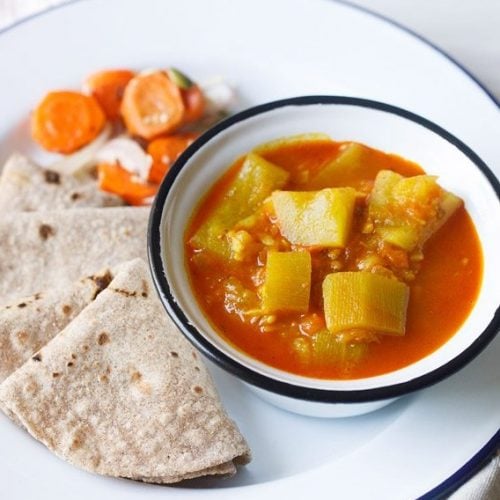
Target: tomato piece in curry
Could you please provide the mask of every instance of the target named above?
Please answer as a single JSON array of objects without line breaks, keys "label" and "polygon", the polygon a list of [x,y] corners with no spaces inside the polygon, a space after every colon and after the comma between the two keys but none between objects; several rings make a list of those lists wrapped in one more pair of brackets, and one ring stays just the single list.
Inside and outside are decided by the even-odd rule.
[{"label": "tomato piece in curry", "polygon": [[461,200],[439,186],[435,177],[426,175],[420,166],[398,156],[382,152],[357,143],[337,142],[322,136],[306,136],[280,140],[265,145],[238,159],[214,185],[196,209],[185,236],[186,264],[195,296],[206,317],[229,343],[260,361],[291,373],[318,378],[349,379],[379,375],[408,365],[428,355],[445,343],[459,328],[470,312],[478,295],[482,274],[482,252],[474,226]]}]

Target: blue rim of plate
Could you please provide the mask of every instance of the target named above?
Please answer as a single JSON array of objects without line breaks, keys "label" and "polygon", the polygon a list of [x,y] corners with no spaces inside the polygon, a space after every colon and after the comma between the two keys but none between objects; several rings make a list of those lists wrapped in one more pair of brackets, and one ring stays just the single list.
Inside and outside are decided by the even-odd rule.
[{"label": "blue rim of plate", "polygon": [[[420,498],[427,500],[438,498],[443,498],[455,491],[475,474],[494,457],[500,446],[500,429],[475,455],[453,474]],[[388,17],[363,6],[358,5],[346,0],[327,0],[338,3],[371,16],[397,28],[401,31],[406,32],[446,58],[474,82],[491,100],[499,108],[500,102],[486,86],[477,77],[454,58],[435,44],[416,32],[400,23]],[[8,25],[0,30],[1,35],[29,21],[42,16],[52,11],[67,7],[84,0],[70,0],[64,3],[50,6],[33,14],[24,17]]]},{"label": "blue rim of plate", "polygon": [[500,446],[500,430],[498,430],[492,438],[467,462],[448,478],[428,492],[417,499],[420,500],[434,500],[447,498],[455,491],[480,471],[484,467],[488,464],[497,453]]}]

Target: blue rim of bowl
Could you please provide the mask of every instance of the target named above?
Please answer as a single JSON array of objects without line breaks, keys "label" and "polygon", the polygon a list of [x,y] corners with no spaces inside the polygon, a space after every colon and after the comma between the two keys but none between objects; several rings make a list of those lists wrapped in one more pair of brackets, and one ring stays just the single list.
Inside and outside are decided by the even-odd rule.
[{"label": "blue rim of bowl", "polygon": [[408,381],[379,388],[346,391],[311,388],[277,380],[253,370],[224,353],[215,346],[199,331],[190,322],[175,300],[164,271],[161,246],[161,221],[164,204],[182,168],[197,151],[215,136],[235,124],[257,115],[288,106],[329,105],[347,105],[373,109],[396,115],[414,122],[432,131],[453,145],[472,161],[488,180],[500,202],[500,183],[484,162],[466,145],[441,127],[422,117],[406,110],[381,102],[352,97],[315,95],[283,99],[256,106],[237,113],[214,126],[191,144],[175,163],[162,183],[153,204],[149,222],[148,235],[148,256],[154,282],[162,302],[168,313],[187,338],[212,361],[222,368],[250,384],[280,395],[313,402],[332,403],[363,403],[399,397],[439,382],[459,370],[479,354],[495,336],[500,328],[500,306],[496,309],[495,314],[486,328],[469,347],[444,365],[430,372]]}]

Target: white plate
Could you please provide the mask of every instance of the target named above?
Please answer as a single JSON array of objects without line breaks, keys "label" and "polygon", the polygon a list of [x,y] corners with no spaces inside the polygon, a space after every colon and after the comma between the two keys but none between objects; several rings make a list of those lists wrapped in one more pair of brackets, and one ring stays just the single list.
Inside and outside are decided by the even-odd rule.
[{"label": "white plate", "polygon": [[[325,0],[210,0],[160,1],[98,0],[73,3],[22,23],[0,35],[1,80],[0,161],[16,148],[30,152],[26,120],[29,111],[46,90],[78,85],[86,74],[99,68],[124,66],[143,67],[175,65],[199,80],[219,73],[234,82],[241,96],[241,107],[277,98],[316,93],[353,95],[385,101],[421,114],[452,132],[474,149],[498,175],[500,171],[500,118],[497,106],[479,85],[441,53],[404,31],[358,9]],[[305,498],[415,498],[446,482],[444,487],[453,486],[498,444],[500,420],[500,364],[500,341],[498,337],[478,358],[458,374],[433,387],[367,416],[338,420],[321,420],[290,415],[261,401],[236,380],[214,368],[217,383],[228,410],[237,421],[254,451],[254,462],[231,480],[200,481],[181,487],[163,487],[93,476],[61,461],[0,415],[0,466],[1,498],[74,499],[202,498]]]}]

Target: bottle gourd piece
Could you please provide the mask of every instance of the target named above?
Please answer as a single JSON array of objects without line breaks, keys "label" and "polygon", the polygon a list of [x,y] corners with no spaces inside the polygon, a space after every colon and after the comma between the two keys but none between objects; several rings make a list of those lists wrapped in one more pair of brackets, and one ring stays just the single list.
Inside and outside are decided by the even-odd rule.
[{"label": "bottle gourd piece", "polygon": [[338,156],[323,167],[310,181],[307,186],[308,189],[321,189],[329,187],[342,186],[351,186],[356,187],[359,183],[359,177],[367,178],[369,177],[374,178],[378,169],[378,165],[373,163],[370,158],[370,149],[362,144],[354,143],[350,143],[345,145]]},{"label": "bottle gourd piece", "polygon": [[262,154],[279,149],[285,146],[289,146],[294,144],[315,143],[320,143],[332,140],[327,134],[321,133],[306,133],[304,134],[300,134],[282,137],[262,144],[253,149],[252,153]]},{"label": "bottle gourd piece", "polygon": [[406,284],[378,274],[367,272],[340,272],[327,275],[323,282],[323,294],[325,319],[328,330],[332,333],[339,333],[358,329],[372,331],[384,334],[402,336],[405,332],[407,306],[409,299],[409,288]]},{"label": "bottle gourd piece", "polygon": [[293,342],[292,347],[296,358],[302,366],[312,365],[316,367],[322,367],[335,365],[344,373],[348,373],[353,367],[363,360],[369,349],[369,344],[362,342],[346,342],[341,336],[333,334],[327,330],[322,330],[311,337],[307,338],[303,336],[296,338]]},{"label": "bottle gourd piece", "polygon": [[406,178],[392,171],[384,170],[377,175],[373,189],[368,201],[368,218],[373,222],[376,234],[384,241],[409,251],[422,246],[451,216],[462,204],[462,200],[453,194],[446,191],[438,185],[434,176],[422,175]]},{"label": "bottle gourd piece", "polygon": [[343,341],[338,335],[332,335],[332,333],[326,330],[322,330],[315,335],[312,340],[312,353],[311,357],[313,362],[319,366],[328,365],[334,363],[346,370],[361,361],[368,351],[369,347],[367,343],[352,343]]},{"label": "bottle gourd piece", "polygon": [[277,220],[281,233],[290,243],[308,247],[327,247],[341,248],[346,246],[351,227],[356,196],[356,191],[352,188],[329,188],[319,191],[307,192],[275,191],[272,195],[272,200]]},{"label": "bottle gourd piece", "polygon": [[302,251],[280,252],[270,250],[267,254],[267,259],[265,271],[265,279],[262,291],[262,310],[266,313],[294,311],[299,312],[307,312],[309,307],[309,300],[311,284],[311,272],[312,268],[310,252]]},{"label": "bottle gourd piece", "polygon": [[228,241],[224,236],[238,221],[252,214],[273,191],[284,186],[288,179],[289,173],[283,169],[267,161],[258,155],[251,153],[246,158],[239,172],[228,188],[221,202],[190,239],[190,244],[197,249],[208,250],[224,258],[230,258],[231,253]]}]

